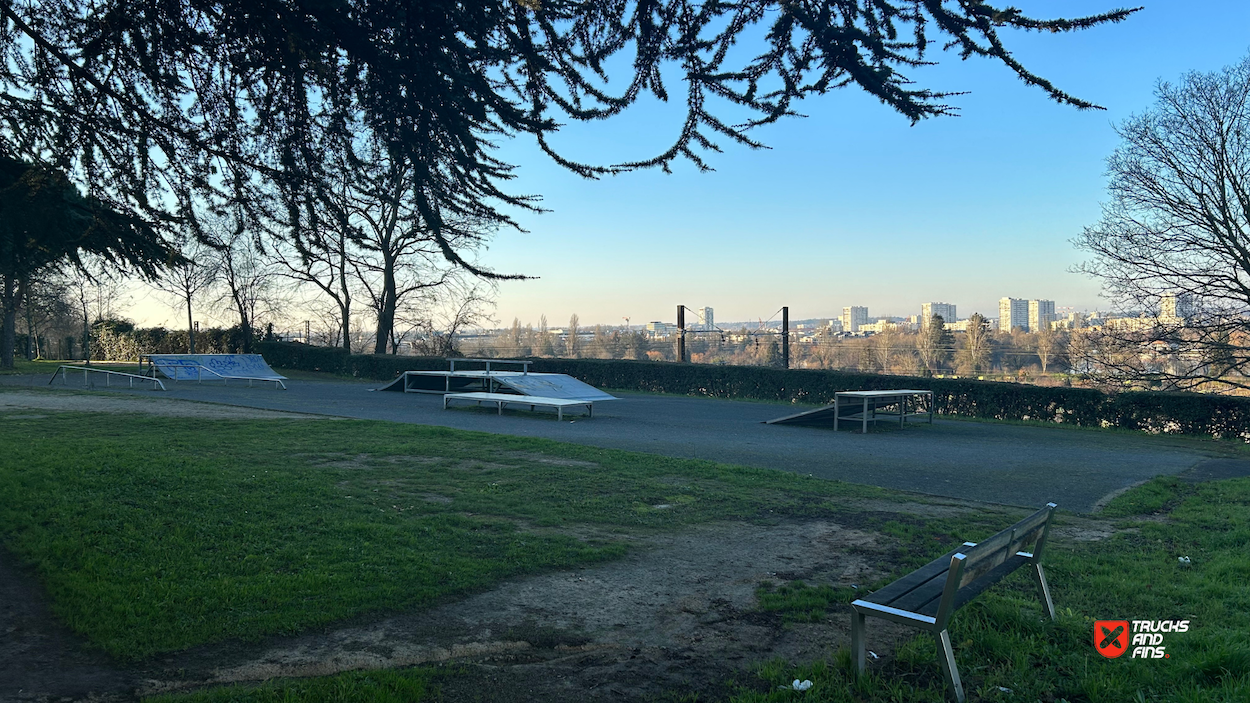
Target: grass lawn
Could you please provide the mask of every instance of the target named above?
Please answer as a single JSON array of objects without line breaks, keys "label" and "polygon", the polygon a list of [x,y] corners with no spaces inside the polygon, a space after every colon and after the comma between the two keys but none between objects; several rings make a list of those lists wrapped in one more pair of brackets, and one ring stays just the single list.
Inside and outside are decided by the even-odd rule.
[{"label": "grass lawn", "polygon": [[[29,361],[17,358],[13,368],[5,369],[0,367],[0,375],[47,374],[49,378],[61,365],[73,365],[80,366],[86,363],[80,360],[61,361],[55,360],[41,360]],[[135,362],[97,362],[91,362],[91,366],[131,373],[135,373],[138,366]]]},{"label": "grass lawn", "polygon": [[[302,632],[359,615],[418,608],[484,589],[512,576],[616,558],[627,548],[616,537],[720,519],[771,520],[779,516],[840,518],[858,498],[888,499],[901,494],[791,474],[527,439],[383,422],[299,420],[237,421],[64,413],[0,413],[0,536],[6,547],[37,570],[60,618],[100,648],[127,662],[206,643]],[[1250,701],[1250,478],[1194,485],[1162,477],[1119,496],[1103,511],[1121,530],[1108,540],[1082,542],[1052,538],[1045,560],[1060,621],[1045,620],[1028,576],[1019,572],[955,615],[951,632],[971,701]],[[736,703],[772,701],[941,701],[945,695],[932,640],[921,635],[898,643],[893,656],[856,681],[845,650],[803,663],[775,661],[741,675]],[[177,701],[381,700],[438,701],[439,680],[469,673],[452,666],[371,672],[203,691]],[[1016,519],[998,508],[949,518],[898,517],[865,526],[895,538],[898,576],[966,539],[980,540]],[[1168,659],[1104,659],[1092,648],[1093,620],[1188,619],[1190,632],[1166,636]],[[795,623],[847,622],[853,591],[790,582],[761,586],[758,606]],[[779,689],[796,678],[816,682],[805,694]]]},{"label": "grass lawn", "polygon": [[365,613],[410,609],[487,587],[509,576],[615,558],[626,549],[614,535],[623,530],[656,530],[716,519],[837,514],[840,498],[887,495],[880,490],[784,473],[502,436],[383,422],[286,420],[240,421],[60,413],[34,418],[22,413],[0,413],[0,537],[16,556],[35,566],[62,620],[113,656],[131,661],[210,642],[298,632]]},{"label": "grass lawn", "polygon": [[[1104,541],[1080,543],[1053,538],[1045,558],[1060,617],[1054,624],[1045,619],[1030,581],[1021,571],[957,613],[952,623],[952,636],[969,701],[1124,702],[1238,702],[1250,700],[1250,563],[1245,554],[1250,540],[1250,478],[1193,486],[1163,477],[1130,491],[1109,505],[1105,513],[1120,520],[1121,533]],[[845,649],[803,664],[775,660],[742,675],[733,703],[947,701],[931,638],[917,635],[898,644],[893,661],[871,667],[868,675],[858,680],[850,674],[850,656]],[[258,687],[230,687],[159,699],[173,703],[398,700],[396,691],[418,692],[406,700],[439,701],[439,680],[473,672],[434,667],[271,682]],[[1166,636],[1167,659],[1102,658],[1093,649],[1093,621],[1099,619],[1189,619],[1190,632]],[[781,613],[792,623],[848,618],[852,590],[792,583],[762,586],[758,594],[761,610]],[[954,534],[983,538],[1002,525],[975,515],[964,518],[885,523],[881,529],[901,537],[900,545],[933,543],[931,548],[900,548],[899,557],[910,569],[946,550],[945,540]],[[804,694],[780,688],[797,678],[815,682]],[[1176,556],[1189,556],[1193,565],[1181,566]]]},{"label": "grass lawn", "polygon": [[[1022,570],[956,614],[950,630],[969,700],[1102,702],[1147,701],[1171,702],[1250,701],[1250,478],[1191,485],[1164,476],[1119,496],[1102,513],[1119,520],[1120,532],[1109,539],[1091,542],[1051,541],[1044,560],[1060,619],[1052,623],[1045,618],[1030,578]],[[941,701],[944,689],[932,639],[926,635],[909,639],[895,651],[895,660],[857,681],[849,672],[849,652],[843,649],[830,659],[797,666],[778,661],[763,666],[757,674],[768,690],[744,692],[734,703],[755,703],[797,700],[798,694],[777,688],[798,678],[815,682],[802,699],[810,702],[875,701]],[[1191,620],[1189,632],[1164,636],[1168,659],[1105,658],[1095,652],[1092,641],[1095,620],[1165,620]],[[760,606],[802,623],[850,616],[846,604],[855,597],[849,590],[794,583],[760,588]],[[974,542],[995,531],[959,518],[927,521],[924,525],[894,524],[883,528],[904,538],[903,544],[922,543],[933,533],[967,534]],[[950,547],[936,546],[926,553],[903,554],[904,562],[915,568]],[[1181,555],[1191,558],[1189,567],[1177,561]]]}]

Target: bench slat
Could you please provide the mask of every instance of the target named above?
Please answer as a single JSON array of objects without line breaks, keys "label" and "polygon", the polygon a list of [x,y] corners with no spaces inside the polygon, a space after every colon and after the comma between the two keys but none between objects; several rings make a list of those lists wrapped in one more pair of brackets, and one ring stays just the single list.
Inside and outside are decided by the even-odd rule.
[{"label": "bench slat", "polygon": [[[982,579],[959,589],[956,593],[953,608],[958,610],[986,590],[1017,569],[1030,563],[1028,558],[1017,555],[1013,555],[985,574]],[[931,612],[921,611],[925,614],[931,615],[936,613],[937,606],[935,602]]]},{"label": "bench slat", "polygon": [[[947,569],[890,603],[891,607],[918,613],[929,603],[934,603],[934,612],[936,612],[936,605],[941,599],[946,583],[949,571],[950,560],[947,559]],[[931,615],[934,613],[925,613]]]},{"label": "bench slat", "polygon": [[993,570],[1028,545],[1036,542],[1043,530],[1051,512],[1050,508],[1044,508],[1032,515],[978,544],[974,547],[967,548],[964,552],[967,556],[960,582],[960,588],[965,587]]},{"label": "bench slat", "polygon": [[950,566],[952,556],[967,548],[961,547],[951,551],[920,568],[865,597],[864,600],[883,605],[893,605],[894,601],[904,596],[936,576],[944,577]]}]

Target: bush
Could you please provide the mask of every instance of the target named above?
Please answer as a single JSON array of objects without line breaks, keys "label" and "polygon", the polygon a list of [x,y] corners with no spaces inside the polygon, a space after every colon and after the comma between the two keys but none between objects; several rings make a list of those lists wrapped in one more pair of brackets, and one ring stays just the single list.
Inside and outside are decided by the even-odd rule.
[{"label": "bush", "polygon": [[[128,322],[109,320],[97,323],[92,327],[91,355],[94,360],[107,361],[121,361],[136,360],[140,354],[189,354],[189,338],[187,330],[169,330],[163,327],[149,328],[136,328]],[[228,328],[206,328],[195,333],[196,353],[212,354],[231,353],[240,353],[247,348],[246,337],[240,326]]]},{"label": "bush", "polygon": [[[1112,395],[1093,389],[1036,386],[1015,383],[795,369],[691,364],[645,361],[532,358],[534,372],[565,373],[600,388],[724,398],[821,404],[831,402],[835,392],[850,390],[877,390],[907,388],[933,391],[938,414],[1000,420],[1035,421],[1095,427],[1113,427],[1157,433],[1182,434],[1250,440],[1250,398],[1184,393],[1129,392]],[[350,355],[340,349],[288,343],[260,343],[258,349],[273,367],[326,372],[380,381],[392,379],[407,370],[446,370],[448,360],[438,357]]]}]

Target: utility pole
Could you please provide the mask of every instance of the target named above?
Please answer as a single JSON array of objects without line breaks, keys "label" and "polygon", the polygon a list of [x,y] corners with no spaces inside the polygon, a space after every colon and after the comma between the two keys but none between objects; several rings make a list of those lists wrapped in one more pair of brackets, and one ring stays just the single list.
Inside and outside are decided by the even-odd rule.
[{"label": "utility pole", "polygon": [[677,340],[678,362],[686,362],[685,315],[685,305],[677,305],[677,312],[678,342]]},{"label": "utility pole", "polygon": [[783,366],[786,370],[790,368],[790,347],[789,324],[789,315],[787,306],[783,306],[782,311],[782,350]]}]

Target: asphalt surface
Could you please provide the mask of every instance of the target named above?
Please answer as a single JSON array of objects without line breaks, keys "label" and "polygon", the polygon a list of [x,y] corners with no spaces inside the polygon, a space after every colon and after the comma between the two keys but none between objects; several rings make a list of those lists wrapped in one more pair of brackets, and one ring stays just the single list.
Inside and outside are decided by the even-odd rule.
[{"label": "asphalt surface", "polygon": [[[443,410],[441,396],[372,391],[379,383],[291,380],[286,391],[275,390],[271,384],[231,385],[166,382],[168,392],[113,389],[109,392],[163,397],[305,413],[440,426],[502,434],[545,438],[582,444],[798,472],[824,478],[1000,504],[1035,507],[1051,501],[1070,511],[1089,513],[1105,498],[1157,475],[1220,476],[1250,474],[1250,461],[1210,457],[1193,443],[1143,435],[938,419],[933,423],[862,433],[809,427],[764,425],[764,421],[796,412],[792,406],[756,402],[622,393],[622,400],[597,404],[593,418],[569,417],[558,423],[552,411],[507,410],[502,416],[473,408]],[[49,388],[46,377],[0,376],[0,384]],[[57,382],[52,388],[84,388],[80,379],[64,386]]]}]

